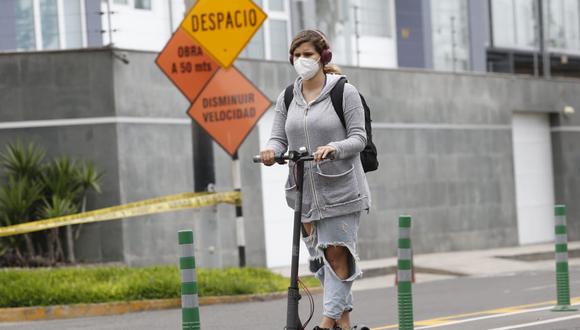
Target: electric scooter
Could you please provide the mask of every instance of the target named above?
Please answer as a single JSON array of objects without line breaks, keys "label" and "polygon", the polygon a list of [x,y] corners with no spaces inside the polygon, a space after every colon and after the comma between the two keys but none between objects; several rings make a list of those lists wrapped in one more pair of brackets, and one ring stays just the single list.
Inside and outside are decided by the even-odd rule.
[{"label": "electric scooter", "polygon": [[[298,151],[290,151],[285,155],[280,155],[275,157],[275,161],[279,164],[286,164],[287,161],[292,161],[296,167],[295,180],[297,191],[294,210],[294,218],[293,229],[290,285],[288,289],[287,312],[287,317],[285,330],[305,330],[306,323],[303,325],[300,319],[298,307],[301,296],[299,292],[298,281],[298,275],[300,244],[301,221],[303,192],[304,164],[307,161],[314,161],[314,156],[309,154],[308,150],[304,147],[300,147]],[[253,163],[261,163],[261,157],[257,155],[253,157]],[[365,330],[370,330],[365,326],[356,326],[351,329]],[[311,297],[311,305],[314,304]]]}]

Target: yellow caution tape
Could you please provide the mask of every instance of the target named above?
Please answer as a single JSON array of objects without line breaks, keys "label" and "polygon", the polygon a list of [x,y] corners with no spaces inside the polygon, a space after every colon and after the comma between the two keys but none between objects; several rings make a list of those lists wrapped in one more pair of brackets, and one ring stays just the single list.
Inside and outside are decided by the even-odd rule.
[{"label": "yellow caution tape", "polygon": [[49,229],[70,225],[114,220],[166,212],[199,208],[223,203],[238,204],[242,196],[240,192],[211,193],[204,192],[202,193],[184,193],[156,198],[87,212],[31,222],[28,222],[12,226],[0,227],[0,237],[10,236]]}]

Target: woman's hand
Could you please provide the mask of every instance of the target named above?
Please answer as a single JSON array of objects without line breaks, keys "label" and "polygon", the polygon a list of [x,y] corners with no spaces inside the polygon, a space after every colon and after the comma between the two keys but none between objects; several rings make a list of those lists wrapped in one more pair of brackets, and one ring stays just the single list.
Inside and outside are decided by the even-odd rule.
[{"label": "woman's hand", "polygon": [[275,153],[273,149],[267,149],[260,152],[260,154],[261,160],[264,165],[269,166],[273,165],[275,162]]},{"label": "woman's hand", "polygon": [[324,159],[331,158],[336,151],[336,150],[337,149],[332,146],[326,145],[327,146],[322,146],[317,148],[316,152],[313,154],[315,162],[316,161],[320,161]]}]

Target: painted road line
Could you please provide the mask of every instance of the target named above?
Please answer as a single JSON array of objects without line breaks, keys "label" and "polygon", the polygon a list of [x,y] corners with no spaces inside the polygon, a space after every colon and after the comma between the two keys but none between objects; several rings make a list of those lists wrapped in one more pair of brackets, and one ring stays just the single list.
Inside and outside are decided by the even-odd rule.
[{"label": "painted road line", "polygon": [[[496,309],[462,314],[453,315],[415,322],[415,326],[424,326],[416,329],[427,329],[470,322],[491,318],[505,317],[520,314],[548,310],[557,302],[555,300],[543,302],[514,306],[510,306]],[[382,326],[371,329],[376,330],[394,329],[398,328],[398,324],[394,324],[392,325]],[[580,297],[576,297],[572,299],[572,305],[580,305]]]},{"label": "painted road line", "polygon": [[552,319],[534,322],[523,324],[513,325],[505,327],[490,329],[491,330],[508,330],[521,328],[540,325],[559,322],[573,319],[580,318],[580,315],[572,315],[574,316],[570,316]]},{"label": "painted road line", "polygon": [[423,329],[429,329],[436,328],[444,326],[449,326],[466,323],[496,318],[505,317],[535,312],[550,310],[553,306],[548,306],[540,308],[532,309],[528,309],[516,311],[510,311],[509,309],[504,313],[490,315],[455,321],[451,321],[446,323],[442,323],[434,325],[420,327],[416,330]]},{"label": "painted road line", "polygon": [[[536,291],[546,289],[551,289],[555,287],[555,284],[551,284],[549,285],[537,286],[524,289],[523,291]],[[580,284],[580,281],[572,281],[569,283],[574,284]]]}]

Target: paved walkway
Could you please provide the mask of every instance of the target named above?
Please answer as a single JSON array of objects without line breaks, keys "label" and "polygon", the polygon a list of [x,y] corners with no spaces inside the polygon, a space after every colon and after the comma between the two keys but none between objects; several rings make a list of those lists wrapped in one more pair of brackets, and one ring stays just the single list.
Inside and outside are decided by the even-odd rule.
[{"label": "paved walkway", "polygon": [[[414,265],[416,269],[416,279],[417,283],[427,282],[463,276],[481,277],[527,271],[551,270],[555,269],[554,252],[554,243],[531,245],[493,249],[466,251],[458,251],[442,253],[420,254],[414,256]],[[392,258],[360,261],[364,274],[362,279],[354,283],[353,290],[362,290],[389,287],[394,285],[394,272],[396,268],[397,258]],[[290,276],[290,267],[278,267],[271,270],[285,276]],[[301,264],[299,271],[300,276],[311,275],[306,264]],[[580,241],[568,243],[569,251],[580,250]],[[571,252],[570,266],[580,265],[580,259],[574,257]]]}]

